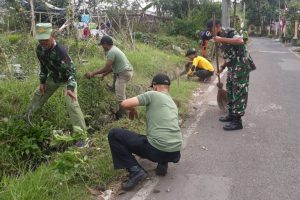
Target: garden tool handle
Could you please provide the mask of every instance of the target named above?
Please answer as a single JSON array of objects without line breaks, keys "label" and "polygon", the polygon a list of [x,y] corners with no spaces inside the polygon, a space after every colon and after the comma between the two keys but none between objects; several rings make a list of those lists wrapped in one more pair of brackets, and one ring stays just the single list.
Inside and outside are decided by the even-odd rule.
[{"label": "garden tool handle", "polygon": [[220,71],[219,62],[218,55],[219,57],[218,52],[219,50],[218,45],[219,47],[218,43],[215,43],[216,48],[215,49],[216,62],[217,72],[218,76],[217,74],[218,78],[218,83],[220,83],[221,82],[220,77]]},{"label": "garden tool handle", "polygon": [[[214,48],[215,52],[216,60],[217,69],[218,79],[218,83],[222,82],[221,81],[220,79],[220,75],[219,72],[220,74],[219,62],[218,57],[219,47],[218,43],[215,42],[215,50]],[[213,37],[216,37],[216,32],[215,27],[216,25],[215,14],[213,14]]]}]

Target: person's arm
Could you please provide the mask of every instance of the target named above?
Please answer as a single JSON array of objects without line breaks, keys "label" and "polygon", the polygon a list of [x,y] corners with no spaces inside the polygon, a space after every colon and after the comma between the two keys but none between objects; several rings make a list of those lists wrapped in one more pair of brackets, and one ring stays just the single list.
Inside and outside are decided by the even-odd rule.
[{"label": "person's arm", "polygon": [[151,97],[154,92],[155,91],[150,91],[139,95],[138,96],[127,99],[121,102],[120,106],[125,109],[130,111],[129,115],[136,116],[137,116],[136,106],[146,106],[150,104],[151,102],[152,97]]},{"label": "person's arm", "polygon": [[61,60],[61,69],[63,69],[63,71],[62,71],[68,79],[67,82],[67,89],[65,93],[65,95],[69,96],[71,98],[72,102],[77,101],[77,99],[74,93],[75,87],[77,86],[76,77],[76,68],[68,54],[66,49],[59,45],[55,47],[58,49],[56,49],[59,56]]},{"label": "person's arm", "polygon": [[106,66],[102,68],[102,69],[91,72],[87,72],[85,75],[86,78],[91,78],[98,74],[102,74],[102,78],[103,77],[110,73],[111,71],[112,73],[112,69],[113,61],[109,60],[107,60],[105,65]]},{"label": "person's arm", "polygon": [[136,109],[136,106],[139,106],[139,101],[137,97],[132,97],[134,98],[130,98],[125,100],[121,102],[121,107],[127,110],[129,110],[129,119],[132,120],[133,120],[133,119],[138,117],[138,113]]},{"label": "person's arm", "polygon": [[45,93],[46,89],[46,81],[48,74],[48,70],[46,66],[45,67],[45,62],[42,60],[41,55],[41,50],[38,45],[36,50],[36,54],[38,59],[40,63],[40,71],[39,75],[40,83],[40,91],[43,95]]},{"label": "person's arm", "polygon": [[229,64],[231,62],[224,62],[220,67],[220,68],[219,72],[216,72],[216,74],[217,76],[221,74]]},{"label": "person's arm", "polygon": [[68,54],[66,49],[61,46],[58,46],[57,53],[58,53],[61,60],[61,68],[64,69],[65,76],[68,78],[67,83],[67,90],[75,91],[74,90],[77,85],[76,80],[76,68]]},{"label": "person's arm", "polygon": [[188,76],[194,76],[195,70],[196,72],[196,68],[198,65],[198,59],[196,58],[194,58],[192,63],[192,67],[189,69]]},{"label": "person's arm", "polygon": [[186,63],[184,69],[180,74],[180,76],[181,76],[188,73],[190,68],[191,68],[191,62],[187,62],[189,63]]},{"label": "person's arm", "polygon": [[244,43],[243,39],[241,38],[236,37],[238,38],[225,38],[217,36],[215,38],[214,36],[214,41],[218,43],[224,43],[234,45],[243,45]]},{"label": "person's arm", "polygon": [[139,102],[138,98],[137,97],[134,97],[127,99],[121,102],[121,107],[127,110],[131,110],[135,109],[135,107],[140,105]]}]

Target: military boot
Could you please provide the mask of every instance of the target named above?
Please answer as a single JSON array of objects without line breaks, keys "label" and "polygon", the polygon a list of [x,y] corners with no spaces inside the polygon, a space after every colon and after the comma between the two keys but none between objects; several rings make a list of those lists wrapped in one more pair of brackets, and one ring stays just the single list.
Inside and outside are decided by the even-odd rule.
[{"label": "military boot", "polygon": [[120,107],[118,111],[116,113],[116,119],[119,120],[123,118],[127,117],[127,113],[126,110]]},{"label": "military boot", "polygon": [[242,121],[241,116],[237,115],[233,115],[233,118],[231,122],[230,120],[230,123],[225,125],[223,128],[223,129],[227,131],[236,130],[243,129]]},{"label": "military boot", "polygon": [[161,176],[165,176],[167,173],[168,167],[168,163],[166,162],[162,163],[158,163],[157,166],[156,171],[155,169],[156,175]]},{"label": "military boot", "polygon": [[129,173],[129,178],[126,182],[122,183],[122,189],[127,191],[133,189],[137,184],[148,176],[144,169],[139,166],[135,165],[137,166],[129,167],[131,168],[127,169]]},{"label": "military boot", "polygon": [[222,117],[219,118],[219,121],[224,122],[231,122],[232,121],[234,116],[233,115],[233,114],[229,112],[230,113],[226,116]]}]

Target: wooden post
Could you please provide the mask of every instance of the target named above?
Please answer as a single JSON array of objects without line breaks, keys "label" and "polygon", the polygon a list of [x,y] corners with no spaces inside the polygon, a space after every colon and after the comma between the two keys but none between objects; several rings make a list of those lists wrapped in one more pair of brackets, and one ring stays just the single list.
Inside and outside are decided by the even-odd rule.
[{"label": "wooden post", "polygon": [[297,20],[295,20],[295,26],[294,39],[298,39],[298,31],[299,21]]},{"label": "wooden post", "polygon": [[292,44],[293,46],[297,46],[298,40],[298,31],[299,21],[297,20],[295,20],[295,27],[294,36],[292,40]]},{"label": "wooden post", "polygon": [[34,38],[36,33],[35,26],[35,16],[34,7],[34,3],[33,1],[35,0],[30,0],[31,14],[31,33]]},{"label": "wooden post", "polygon": [[9,34],[10,30],[10,17],[8,15],[7,27],[7,31]]}]

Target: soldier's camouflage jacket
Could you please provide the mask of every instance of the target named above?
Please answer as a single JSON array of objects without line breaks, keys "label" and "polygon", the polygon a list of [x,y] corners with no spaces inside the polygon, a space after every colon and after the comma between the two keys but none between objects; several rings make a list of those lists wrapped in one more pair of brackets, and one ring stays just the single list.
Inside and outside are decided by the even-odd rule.
[{"label": "soldier's camouflage jacket", "polygon": [[59,83],[66,83],[67,85],[67,89],[74,90],[77,84],[76,81],[76,68],[68,54],[65,48],[59,44],[56,43],[54,47],[51,49],[46,49],[44,48],[40,45],[37,46],[36,53],[38,58],[40,62],[40,73],[39,75],[41,84],[45,84],[48,77],[52,78],[54,82]]}]

